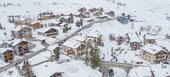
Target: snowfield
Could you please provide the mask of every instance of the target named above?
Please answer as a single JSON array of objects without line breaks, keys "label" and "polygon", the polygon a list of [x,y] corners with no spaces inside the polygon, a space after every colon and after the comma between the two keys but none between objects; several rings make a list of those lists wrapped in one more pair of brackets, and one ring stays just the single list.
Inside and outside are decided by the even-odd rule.
[{"label": "snowfield", "polygon": [[[159,34],[159,44],[169,48],[170,42],[166,42],[167,41],[170,41],[170,39],[165,39],[165,35],[170,33],[170,0],[0,0],[0,22],[2,26],[6,30],[0,30],[0,40],[7,41],[11,38],[11,30],[17,26],[8,22],[8,16],[13,15],[21,15],[21,17],[30,17],[37,21],[37,15],[42,12],[47,11],[52,11],[56,14],[68,14],[72,13],[74,14],[78,14],[78,9],[84,7],[88,9],[92,8],[96,8],[103,7],[105,12],[111,11],[115,11],[115,16],[119,16],[123,13],[130,14],[133,19],[135,19],[135,22],[130,22],[127,24],[122,24],[116,20],[117,19],[107,22],[94,24],[93,26],[87,29],[82,30],[79,34],[82,34],[82,36],[90,35],[94,35],[101,34],[104,45],[103,47],[99,47],[100,49],[100,56],[103,61],[116,61],[114,58],[113,60],[111,49],[115,50],[121,48],[117,52],[116,50],[114,55],[117,59],[117,63],[118,62],[136,64],[137,62],[141,62],[148,67],[135,67],[130,70],[128,77],[151,77],[153,73],[157,77],[170,77],[170,64],[163,65],[162,63],[158,64],[152,64],[145,60],[140,57],[140,51],[142,50],[133,51],[130,49],[130,45],[126,43],[119,45],[118,46],[116,41],[112,41],[109,39],[109,35],[112,34],[115,36],[125,36],[125,34],[139,32],[141,27],[148,27],[150,24],[151,28],[150,31],[143,31],[139,37],[139,40],[142,41],[143,39],[143,35],[150,32],[151,33],[157,31],[157,27],[161,28]],[[49,77],[53,74],[57,72],[64,72],[62,77],[103,77],[101,72],[97,69],[93,69],[85,64],[84,61],[76,60],[62,53],[59,60],[69,60],[71,61],[59,64],[56,61],[52,62],[45,62],[36,66],[32,67],[32,70],[37,77]],[[68,25],[73,28],[67,33],[62,33],[62,27],[60,27],[59,34],[56,38],[52,38],[39,35],[37,33],[39,30],[32,31],[33,35],[36,39],[43,40],[45,39],[47,43],[51,45],[55,43],[59,40],[65,37],[70,35],[80,28],[75,26],[75,23]],[[53,53],[47,50],[35,56],[28,60],[32,66],[41,62],[49,60],[52,54]],[[21,77],[18,71],[15,67],[13,67],[1,73],[0,72],[0,77]],[[114,71],[115,75],[114,77],[126,77],[127,73],[122,69],[115,67],[111,67]],[[46,47],[42,46],[40,42],[33,42],[38,47],[33,48],[32,51],[35,52]],[[0,58],[0,68],[10,63],[4,63]],[[46,21],[41,21],[44,23],[48,23],[56,21],[54,20],[50,20]],[[17,56],[13,58],[15,60],[22,57]],[[13,71],[12,75],[9,75],[9,71]],[[166,40],[163,44],[160,40]],[[13,5],[8,6],[5,4],[9,4],[10,3]],[[79,18],[75,18],[75,21],[79,20]],[[84,25],[88,24],[86,21]],[[22,64],[18,65],[22,67]],[[94,18],[96,17],[91,17]],[[88,19],[83,19],[86,20]]]}]

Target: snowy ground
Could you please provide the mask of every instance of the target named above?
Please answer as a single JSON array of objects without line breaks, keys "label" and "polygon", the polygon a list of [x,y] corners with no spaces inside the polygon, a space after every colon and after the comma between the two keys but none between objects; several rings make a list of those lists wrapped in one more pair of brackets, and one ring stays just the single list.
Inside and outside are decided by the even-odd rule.
[{"label": "snowy ground", "polygon": [[70,62],[61,64],[53,63],[55,62],[50,62],[44,63],[38,66],[33,67],[33,71],[37,77],[48,77],[55,73],[56,72],[64,72],[63,76],[66,77],[81,77],[79,76],[84,77],[102,77],[102,74],[100,72],[96,70],[92,70],[89,66],[85,65],[83,61],[72,61]]},{"label": "snowy ground", "polygon": [[[5,31],[1,31],[1,33],[6,32],[7,32],[7,35],[10,35],[10,30],[14,28],[16,26],[15,25],[8,23],[7,18],[8,15],[14,15],[29,16],[33,18],[39,13],[45,11],[53,11],[60,14],[63,13],[68,14],[72,12],[72,13],[76,14],[78,9],[82,7],[90,8],[97,7],[95,8],[102,7],[106,10],[104,11],[108,11],[112,10],[115,11],[116,15],[121,15],[123,12],[127,14],[132,14],[133,18],[137,20],[137,22],[126,24],[128,25],[123,25],[121,24],[117,21],[116,20],[100,24],[96,24],[92,27],[88,29],[81,32],[81,33],[86,34],[99,32],[102,36],[104,43],[104,47],[100,47],[101,51],[101,55],[102,57],[104,53],[106,55],[105,56],[104,60],[108,61],[112,60],[111,51],[112,46],[115,49],[119,47],[126,50],[120,51],[115,51],[118,59],[118,62],[123,62],[127,61],[127,63],[133,63],[137,61],[142,62],[144,62],[144,64],[149,65],[150,63],[146,61],[145,61],[139,57],[139,52],[137,51],[132,51],[129,49],[129,45],[123,44],[119,46],[118,45],[117,46],[115,41],[110,41],[109,38],[109,34],[113,34],[113,32],[116,36],[121,35],[123,35],[129,32],[133,32],[138,31],[141,26],[146,26],[150,25],[157,26],[161,26],[162,28],[161,34],[162,33],[169,33],[170,35],[170,22],[165,18],[170,17],[170,10],[168,10],[170,7],[170,1],[166,0],[128,0],[129,1],[123,0],[83,0],[85,1],[79,0],[35,0],[28,0],[0,0],[0,22],[6,29]],[[96,70],[92,70],[89,66],[87,66],[81,61],[73,61],[66,63],[62,64],[58,64],[54,62],[50,62],[39,65],[40,66],[33,67],[33,70],[38,77],[48,77],[50,73],[54,73],[54,71],[62,71],[66,72],[64,77],[101,77],[101,73]],[[141,77],[150,75],[149,70],[150,72],[150,67],[140,67],[132,69],[129,75],[131,77]],[[168,74],[170,74],[169,66],[166,68],[161,68],[161,65],[157,64],[158,65],[151,65],[152,68],[155,72],[156,77],[164,77]],[[31,64],[35,64],[46,60],[50,57],[51,53],[51,52],[47,51],[43,52],[36,56],[30,59],[29,60]],[[63,35],[61,30],[60,32],[62,35],[57,36],[57,40],[61,39],[74,32],[78,29],[73,23],[69,26],[73,26],[71,31]],[[19,77],[19,75],[15,68],[8,69],[10,70],[14,70],[13,75],[8,76],[6,71],[2,73],[1,72],[0,77]],[[56,39],[48,38],[40,36],[38,36],[36,31],[33,32],[33,33],[35,37],[40,38],[46,38],[51,43],[56,42]],[[10,6],[3,7],[3,4],[8,4],[6,3],[11,3],[14,5]],[[1,36],[0,40],[6,40],[8,36]],[[6,65],[6,63],[5,63],[0,60],[0,67]],[[44,75],[46,71],[52,70],[50,69],[54,70],[52,72],[47,74],[48,75]],[[123,71],[119,71],[116,73],[121,74],[125,75]],[[66,58],[68,59],[69,58],[64,55],[60,56],[64,59]],[[118,3],[124,4],[126,6],[118,6]],[[48,65],[49,69],[49,70],[46,69],[45,65]],[[62,68],[60,69],[54,69],[52,68]],[[112,69],[118,70],[120,70],[116,68]],[[121,73],[118,72],[123,72]],[[161,72],[160,74],[158,73]],[[138,75],[136,74],[139,73]],[[125,76],[120,76],[123,77]]]}]

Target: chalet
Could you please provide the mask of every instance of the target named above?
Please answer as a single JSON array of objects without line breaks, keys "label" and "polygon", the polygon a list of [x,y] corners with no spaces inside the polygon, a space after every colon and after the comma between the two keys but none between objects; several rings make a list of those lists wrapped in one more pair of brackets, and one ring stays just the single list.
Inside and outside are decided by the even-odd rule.
[{"label": "chalet", "polygon": [[58,30],[54,28],[43,28],[38,30],[38,34],[41,35],[54,38],[58,35],[59,30]]},{"label": "chalet", "polygon": [[33,19],[29,17],[26,16],[22,17],[19,15],[15,15],[17,16],[8,16],[8,20],[10,23],[14,23],[16,25],[27,25],[33,21]]},{"label": "chalet", "polygon": [[157,45],[148,44],[141,48],[141,50],[142,50],[140,55],[142,59],[143,58],[145,60],[149,61],[151,63],[159,63],[163,61],[167,60],[167,58],[169,54],[170,53],[161,47]]},{"label": "chalet", "polygon": [[106,13],[108,16],[114,17],[115,16],[115,12],[114,11],[111,11]]},{"label": "chalet", "polygon": [[14,20],[14,24],[17,25],[29,25],[32,21],[33,23],[33,19],[28,17],[22,17],[24,18],[19,18]]},{"label": "chalet", "polygon": [[86,37],[85,44],[87,48],[93,47],[91,46],[94,44],[101,45],[101,46],[105,44],[103,43],[102,42],[102,35],[97,34],[93,33],[90,33],[85,35]]},{"label": "chalet", "polygon": [[43,28],[43,24],[42,24],[39,22],[32,22],[29,26],[33,28],[34,29],[38,29]]},{"label": "chalet", "polygon": [[78,8],[78,12],[82,13],[88,10],[84,7],[83,7],[79,9]]},{"label": "chalet", "polygon": [[19,26],[15,27],[15,28],[11,30],[11,36],[14,38],[31,38],[32,36],[32,29],[25,26],[24,27],[22,26]]},{"label": "chalet", "polygon": [[73,15],[68,15],[70,16],[64,16],[60,17],[60,21],[65,22],[68,24],[70,23],[74,23],[74,19]]},{"label": "chalet", "polygon": [[128,36],[130,44],[131,49],[134,50],[140,49],[141,44],[140,46],[140,44],[141,42],[139,38],[137,33],[128,33]]},{"label": "chalet", "polygon": [[102,12],[98,11],[96,12],[94,12],[93,15],[98,17],[102,15]]},{"label": "chalet", "polygon": [[122,36],[118,36],[117,38],[116,36],[116,40],[119,46],[121,44],[125,41],[125,38]]},{"label": "chalet", "polygon": [[145,34],[143,38],[144,38],[144,41],[143,41],[145,45],[148,44],[156,44],[156,42],[157,36],[148,34]]},{"label": "chalet", "polygon": [[71,39],[68,40],[62,44],[64,51],[66,51],[67,55],[72,55],[76,57],[80,56],[84,54],[84,51],[85,45],[78,41]]},{"label": "chalet", "polygon": [[53,12],[50,12],[46,11],[48,12],[43,12],[38,15],[39,16],[38,19],[41,20],[45,20],[55,18],[55,16]]},{"label": "chalet", "polygon": [[18,56],[22,56],[25,55],[25,54],[30,52],[30,49],[31,43],[29,42],[18,39],[15,39],[17,40],[13,40],[15,41],[11,43],[12,48],[14,49],[14,53]]},{"label": "chalet", "polygon": [[94,12],[98,11],[103,12],[104,11],[103,8],[93,8],[88,10],[90,11],[88,12]]},{"label": "chalet", "polygon": [[6,62],[12,61],[14,57],[13,50],[10,48],[0,48],[0,56],[3,61]]},{"label": "chalet", "polygon": [[[157,45],[161,47],[167,51],[170,52],[170,44],[169,46],[170,42],[170,41],[166,39],[157,39],[156,41]],[[170,55],[168,55],[168,59],[170,59]]]}]

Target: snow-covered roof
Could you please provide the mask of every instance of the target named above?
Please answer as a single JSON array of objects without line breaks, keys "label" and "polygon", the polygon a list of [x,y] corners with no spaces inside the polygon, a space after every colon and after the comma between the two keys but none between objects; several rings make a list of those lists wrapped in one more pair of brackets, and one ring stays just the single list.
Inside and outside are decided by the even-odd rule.
[{"label": "snow-covered roof", "polygon": [[20,26],[21,25],[17,26],[11,30],[14,31],[19,31],[24,28],[29,28],[25,25],[22,25]]},{"label": "snow-covered roof", "polygon": [[70,39],[74,39],[74,40],[82,42],[86,40],[86,38],[80,35],[78,35],[73,37]]},{"label": "snow-covered roof", "polygon": [[130,42],[140,42],[140,40],[136,33],[128,33],[129,39],[130,37]]},{"label": "snow-covered roof", "polygon": [[165,50],[161,48],[163,47],[157,46],[159,45],[148,44],[143,47],[141,49],[152,54],[155,54],[161,51],[161,50]]},{"label": "snow-covered roof", "polygon": [[69,16],[62,16],[59,18],[62,18],[67,19],[71,17]]},{"label": "snow-covered roof", "polygon": [[30,50],[32,51],[35,52],[33,51],[38,51],[46,47],[42,45],[41,42],[32,42],[30,43],[37,45],[32,49]]},{"label": "snow-covered roof", "polygon": [[157,39],[164,38],[164,35],[159,34],[157,35],[145,34],[145,38],[148,39]]},{"label": "snow-covered roof", "polygon": [[33,67],[33,71],[36,76],[39,77],[49,77],[55,73],[58,72],[64,72],[62,73],[66,72],[63,70],[65,69],[62,65],[54,63],[55,62],[46,62],[37,66]]},{"label": "snow-covered roof", "polygon": [[11,48],[0,48],[0,52],[1,54],[7,51],[8,50],[14,50]]},{"label": "snow-covered roof", "polygon": [[150,71],[150,68],[148,67],[140,67],[136,68],[132,68],[134,69],[130,70],[129,77],[152,77],[152,75]]},{"label": "snow-covered roof", "polygon": [[55,45],[50,45],[47,49],[51,51],[52,51],[57,47],[59,47],[58,44],[53,44]]},{"label": "snow-covered roof", "polygon": [[47,32],[48,30],[53,29],[58,30],[58,28],[54,27],[56,28],[48,27],[46,28],[44,28],[38,29],[38,32],[43,33]]},{"label": "snow-covered roof", "polygon": [[18,44],[23,41],[27,42],[29,42],[24,39],[14,39],[11,45],[14,46]]},{"label": "snow-covered roof", "polygon": [[79,47],[81,44],[80,42],[75,40],[70,39],[68,40],[62,44],[63,46],[73,48],[75,49]]},{"label": "snow-covered roof", "polygon": [[164,47],[167,49],[168,49],[169,53],[170,51],[170,40],[162,39],[157,39],[156,41],[157,45]]}]

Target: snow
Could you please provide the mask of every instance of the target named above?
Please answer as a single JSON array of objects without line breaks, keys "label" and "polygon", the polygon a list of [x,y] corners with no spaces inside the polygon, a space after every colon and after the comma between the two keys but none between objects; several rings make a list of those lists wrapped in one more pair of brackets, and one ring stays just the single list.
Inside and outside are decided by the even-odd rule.
[{"label": "snow", "polygon": [[0,52],[1,54],[7,51],[8,50],[14,50],[11,48],[0,48]]},{"label": "snow", "polygon": [[[15,67],[13,67],[9,69],[1,73],[0,72],[0,77],[21,77],[19,73]],[[12,75],[9,75],[8,73],[9,71],[13,71]]]},{"label": "snow", "polygon": [[81,45],[81,42],[74,40],[70,39],[68,40],[62,44],[63,46],[76,49],[77,48]]},{"label": "snow", "polygon": [[136,67],[138,68],[134,68],[130,71],[129,76],[130,77],[151,77],[151,75],[152,77],[151,72],[149,67]]},{"label": "snow", "polygon": [[[41,64],[38,66],[33,67],[33,71],[37,77],[49,77],[55,73],[58,72],[64,72],[64,69],[65,69],[62,65],[54,63],[55,62],[47,62],[42,64]],[[64,73],[64,74],[65,74],[66,73]],[[65,76],[64,75],[64,77],[65,77]]]},{"label": "snow", "polygon": [[33,71],[37,77],[48,77],[57,72],[64,72],[63,77],[80,77],[78,76],[85,77],[102,77],[100,72],[96,70],[91,69],[90,67],[85,65],[83,61],[74,61],[73,59],[73,61],[61,64],[57,64],[53,62],[47,62],[42,64],[38,66],[33,67]]},{"label": "snow", "polygon": [[83,42],[87,39],[86,38],[80,35],[78,35],[71,38],[72,39],[78,41]]},{"label": "snow", "polygon": [[[156,45],[148,44],[143,47],[141,49],[154,55],[155,54],[161,51],[161,50],[165,50],[160,47],[161,46]],[[166,52],[167,51],[165,51],[165,52]]]},{"label": "snow", "polygon": [[44,46],[39,42],[32,42],[30,43],[37,45],[32,49],[30,50],[34,52],[35,52],[40,50],[46,47]]},{"label": "snow", "polygon": [[13,29],[11,30],[14,31],[19,31],[24,28],[29,28],[25,25],[20,25],[18,26],[17,26]]},{"label": "snow", "polygon": [[128,33],[130,40],[130,42],[140,42],[140,40],[136,33]]},{"label": "snow", "polygon": [[153,74],[157,77],[165,77],[169,75],[170,75],[170,66],[169,65],[165,65],[168,66],[166,68],[162,68],[162,65],[160,64],[156,65],[152,65],[148,67],[138,67],[131,69],[130,74],[129,72],[129,77],[151,77],[152,75],[151,71],[153,71]]},{"label": "snow", "polygon": [[52,29],[59,30],[55,28],[57,27],[54,28],[48,27],[47,28],[43,28],[38,30],[38,32],[43,33],[44,33]]},{"label": "snow", "polygon": [[55,45],[50,45],[47,49],[51,51],[52,51],[56,48],[59,47],[58,44],[53,44]]},{"label": "snow", "polygon": [[43,52],[39,54],[28,60],[32,66],[33,65],[41,62],[48,60],[51,54],[51,52],[45,51],[47,52]]},{"label": "snow", "polygon": [[[170,30],[170,26],[169,20],[165,19],[170,15],[169,7],[170,9],[170,1],[166,0],[160,0],[162,1],[156,0],[114,0],[47,0],[49,1],[43,0],[35,0],[37,1],[31,0],[0,0],[0,3],[2,6],[0,6],[0,22],[6,29],[0,31],[1,41],[5,41],[10,42],[7,40],[11,39],[10,35],[11,30],[16,28],[14,24],[8,23],[8,17],[6,16],[13,15],[21,15],[22,18],[31,17],[36,21],[36,16],[40,13],[46,11],[52,11],[56,14],[68,14],[72,13],[74,14],[78,14],[77,9],[84,7],[88,9],[92,8],[96,8],[103,7],[105,11],[115,11],[116,16],[120,15],[123,13],[130,14],[132,19],[135,19],[135,22],[131,22],[125,25],[122,24],[115,20],[103,23],[94,24],[93,26],[80,32],[83,37],[76,36],[65,42],[69,47],[75,48],[80,45],[79,41],[83,41],[85,39],[84,36],[88,36],[97,37],[102,34],[102,39],[104,43],[104,47],[100,47],[100,55],[105,57],[104,60],[108,61],[112,61],[111,51],[110,51],[113,46],[115,55],[118,59],[118,62],[123,62],[127,61],[127,63],[132,63],[132,61],[144,62],[144,64],[150,64],[139,57],[139,51],[133,51],[129,50],[129,44],[124,43],[121,45],[117,45],[116,41],[110,41],[108,35],[111,34],[120,35],[124,35],[128,33],[133,33],[135,36],[132,36],[132,41],[143,41],[137,38],[135,34],[134,32],[138,32],[141,26],[147,27],[145,26],[151,25],[152,27],[150,31],[145,31],[148,33],[155,34],[159,29],[159,25],[161,28],[160,35],[155,37],[149,36],[146,37],[152,38],[156,38],[158,46],[154,46],[154,45],[147,47],[151,53],[155,54],[156,52],[151,49],[161,50],[160,46],[165,47],[169,50],[169,40],[165,40],[164,34],[169,34]],[[33,67],[34,72],[41,77],[49,77],[53,73],[61,70],[57,69],[52,68],[58,68],[58,66],[62,66],[64,73],[65,71],[65,76],[74,77],[101,77],[101,73],[96,70],[92,70],[89,66],[87,66],[81,61],[72,61],[67,63],[61,64],[56,64],[55,62],[51,62]],[[36,33],[40,30],[33,31],[33,35],[36,39],[43,40],[45,39],[47,43],[52,44],[65,37],[73,33],[81,27],[76,27],[74,22],[74,24],[68,24],[73,28],[67,33],[62,33],[62,27],[59,28],[59,34],[56,38],[52,38],[43,36],[40,36]],[[130,70],[130,77],[137,77],[150,76],[150,69],[147,67],[138,67]],[[164,77],[168,74],[170,70],[169,66],[166,68],[161,68],[159,64],[155,65],[156,66],[151,66],[155,73],[156,77]],[[48,60],[48,58],[51,54],[51,52],[43,52],[38,55],[28,60],[33,64],[43,61]],[[44,21],[39,21],[45,24],[52,23],[58,23],[58,21],[54,19]],[[38,50],[44,47],[37,43],[37,47],[32,50]],[[71,59],[67,56],[62,54],[60,59]],[[11,3],[15,5],[4,7],[3,4]],[[13,72],[18,76],[9,76],[12,77],[20,77],[17,72]],[[4,73],[0,73],[4,75],[1,77],[10,77]],[[126,6],[118,6],[118,3],[124,4]],[[14,39],[15,43],[13,43],[14,45],[18,43],[18,40]],[[122,49],[122,51],[116,51],[114,50],[118,48]],[[43,67],[48,64],[49,68],[46,71],[46,67]],[[50,46],[52,47],[48,49],[53,49],[55,46]],[[5,31],[8,35],[3,35]],[[1,60],[2,66],[5,65]],[[75,20],[79,20],[76,17]],[[158,38],[162,38],[159,41]],[[96,17],[91,17],[90,19]],[[123,77],[122,75],[118,77]],[[138,76],[135,74],[138,73]],[[83,24],[87,24],[86,22]],[[141,33],[145,34],[145,32]],[[41,66],[43,69],[42,71]]]}]

